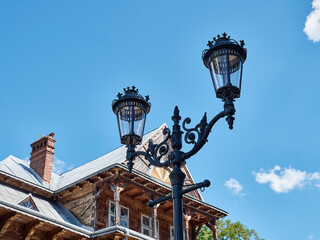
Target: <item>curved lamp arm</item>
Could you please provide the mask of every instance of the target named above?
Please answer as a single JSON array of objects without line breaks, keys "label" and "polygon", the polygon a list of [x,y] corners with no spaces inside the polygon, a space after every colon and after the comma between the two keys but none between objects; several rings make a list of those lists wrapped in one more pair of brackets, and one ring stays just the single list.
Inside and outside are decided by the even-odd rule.
[{"label": "curved lamp arm", "polygon": [[152,140],[150,139],[148,144],[148,148],[146,152],[142,151],[135,151],[135,146],[130,144],[128,146],[126,159],[129,161],[128,164],[129,172],[131,172],[133,167],[133,161],[135,157],[140,156],[144,156],[146,160],[148,160],[151,165],[158,167],[164,167],[169,166],[172,161],[173,157],[173,153],[169,153],[169,155],[167,160],[163,162],[161,162],[162,157],[166,155],[169,152],[170,148],[168,142],[168,141],[172,136],[169,129],[168,128],[164,128],[163,133],[164,136],[166,136],[165,138],[162,142],[158,144],[154,144]]},{"label": "curved lamp arm", "polygon": [[171,161],[169,160],[168,160],[164,162],[160,162],[160,159],[158,158],[154,159],[153,156],[152,156],[146,152],[140,151],[138,151],[134,153],[135,157],[140,155],[144,156],[146,160],[148,160],[151,165],[158,167],[165,167],[170,165]]},{"label": "curved lamp arm", "polygon": [[[188,152],[182,155],[182,159],[185,160],[191,157],[197,153],[205,144],[207,141],[208,136],[210,133],[212,128],[218,120],[226,116],[226,115],[225,111],[222,111],[216,115],[209,123],[208,125],[207,121],[207,117],[205,113],[200,123],[198,124],[193,128],[188,128],[184,125],[192,123],[191,122],[191,118],[187,118],[184,120],[182,125],[184,130],[186,131],[184,138],[185,142],[188,144],[194,144],[193,148]],[[197,137],[197,141],[195,141],[196,139]]]}]

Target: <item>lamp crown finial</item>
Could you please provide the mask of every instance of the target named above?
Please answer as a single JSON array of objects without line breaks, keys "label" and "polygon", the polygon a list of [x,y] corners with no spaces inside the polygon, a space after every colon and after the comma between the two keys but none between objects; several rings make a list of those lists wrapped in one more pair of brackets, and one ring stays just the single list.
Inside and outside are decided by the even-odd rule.
[{"label": "lamp crown finial", "polygon": [[124,90],[125,94],[130,93],[138,93],[139,91],[138,87],[137,89],[133,84],[133,87],[132,85],[130,89],[129,85],[126,89],[125,87]]}]

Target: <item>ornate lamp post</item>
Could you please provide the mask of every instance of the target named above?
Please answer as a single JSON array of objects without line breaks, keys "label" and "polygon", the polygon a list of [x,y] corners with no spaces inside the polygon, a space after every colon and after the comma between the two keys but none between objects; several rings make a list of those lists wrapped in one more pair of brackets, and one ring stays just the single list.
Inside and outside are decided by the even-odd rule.
[{"label": "ornate lamp post", "polygon": [[[163,129],[163,133],[166,137],[161,143],[155,144],[150,140],[147,152],[135,151],[135,147],[142,143],[143,134],[146,116],[150,110],[149,96],[142,97],[135,87],[124,89],[124,94],[118,94],[116,99],[112,102],[112,108],[117,117],[121,141],[121,143],[127,146],[127,158],[129,172],[131,172],[133,167],[133,161],[137,156],[141,155],[153,165],[157,167],[165,167],[169,166],[173,169],[169,176],[172,188],[172,194],[147,203],[151,207],[166,200],[173,199],[174,240],[183,240],[183,204],[182,200],[184,194],[202,187],[209,187],[210,181],[206,180],[183,190],[183,184],[185,179],[185,175],[180,168],[185,164],[185,160],[196,154],[205,144],[213,126],[221,118],[225,116],[231,130],[233,125],[235,110],[233,102],[235,98],[240,97],[242,73],[242,68],[246,58],[246,51],[243,41],[238,42],[232,39],[225,33],[208,42],[209,49],[204,50],[202,58],[205,65],[210,71],[217,98],[221,98],[224,102],[224,110],[219,113],[208,123],[206,113],[204,115],[200,123],[193,128],[188,128],[186,125],[191,123],[191,118],[186,118],[182,123],[182,127],[185,132],[184,139],[185,143],[194,145],[189,152],[182,152],[182,133],[180,123],[181,118],[178,107],[176,106],[172,117],[173,123],[172,132],[167,128]],[[168,140],[171,140],[171,148],[169,148]],[[167,154],[167,159],[161,159]],[[170,153],[169,149],[173,149]]]}]

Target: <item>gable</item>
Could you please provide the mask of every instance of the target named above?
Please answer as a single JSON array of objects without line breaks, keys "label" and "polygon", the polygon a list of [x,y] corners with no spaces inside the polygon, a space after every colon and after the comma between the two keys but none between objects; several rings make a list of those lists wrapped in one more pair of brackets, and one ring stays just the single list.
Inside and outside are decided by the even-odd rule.
[{"label": "gable", "polygon": [[170,170],[166,168],[154,167],[151,172],[151,176],[159,180],[168,184],[169,186],[171,183],[169,177],[171,171]]},{"label": "gable", "polygon": [[39,210],[33,199],[31,194],[30,193],[27,197],[17,204],[19,205],[27,208],[30,209],[37,211],[39,211]]}]

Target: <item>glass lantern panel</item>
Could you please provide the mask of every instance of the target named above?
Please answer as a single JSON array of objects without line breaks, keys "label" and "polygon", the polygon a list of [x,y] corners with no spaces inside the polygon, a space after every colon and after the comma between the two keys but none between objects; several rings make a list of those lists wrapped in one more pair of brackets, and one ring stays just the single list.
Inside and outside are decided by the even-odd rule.
[{"label": "glass lantern panel", "polygon": [[216,91],[222,87],[226,86],[229,80],[228,77],[228,70],[227,72],[228,66],[227,55],[222,55],[216,57],[210,61],[210,69],[211,75],[215,89]]},{"label": "glass lantern panel", "polygon": [[230,79],[231,85],[238,88],[240,91],[241,83],[240,84],[241,79],[242,63],[241,59],[237,56],[233,55],[229,55],[229,63]]},{"label": "glass lantern panel", "polygon": [[[138,143],[142,138],[143,137],[144,129],[146,114],[144,108],[140,107],[138,102],[131,101],[133,102],[128,102],[126,105],[119,109],[118,114],[118,122],[121,140],[126,135],[129,139],[131,135],[133,137],[137,140],[137,145]],[[138,138],[136,137],[134,136],[138,136]]]},{"label": "glass lantern panel", "polygon": [[135,111],[134,131],[135,134],[141,137],[143,137],[145,122],[146,117],[145,115],[145,111],[141,108],[136,107],[134,111]]}]

